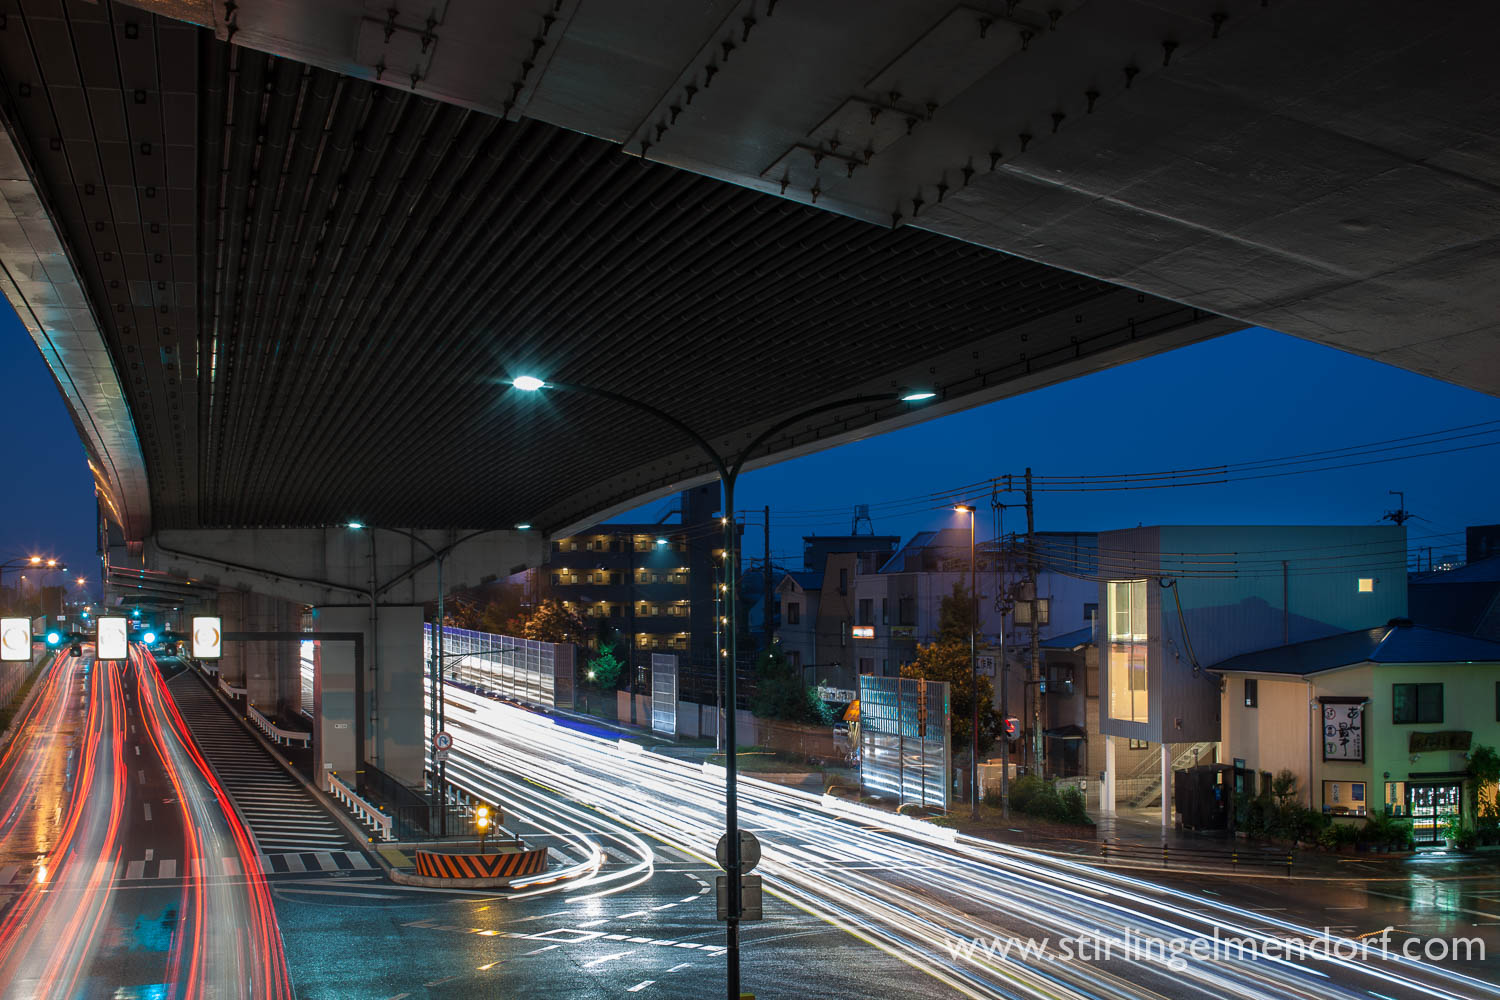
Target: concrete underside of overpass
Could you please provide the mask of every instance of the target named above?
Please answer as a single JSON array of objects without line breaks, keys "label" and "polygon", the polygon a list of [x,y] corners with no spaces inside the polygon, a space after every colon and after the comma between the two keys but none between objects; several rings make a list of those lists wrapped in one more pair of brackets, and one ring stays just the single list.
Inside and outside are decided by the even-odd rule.
[{"label": "concrete underside of overpass", "polygon": [[[506,382],[524,373],[649,401],[731,455],[791,414],[851,397],[934,391],[923,406],[886,398],[828,407],[773,434],[748,455],[751,467],[963,409],[1257,323],[1492,393],[1500,392],[1500,134],[1489,52],[1500,9],[1373,2],[922,2],[915,0],[628,2],[441,0],[144,0],[94,3],[33,0],[0,15],[0,284],[54,372],[86,448],[115,541],[112,584],[187,604],[191,586],[236,594],[224,607],[239,628],[283,631],[312,603],[359,621],[378,665],[389,619],[405,621],[436,584],[430,552],[484,530],[452,556],[450,584],[540,562],[544,540],[715,474],[694,440],[652,416],[592,395],[517,393]],[[420,772],[421,720],[382,723],[372,702],[363,754]],[[269,650],[229,665],[264,705],[292,702],[291,649]],[[401,637],[370,686],[406,714],[422,697]],[[365,550],[337,525],[349,520],[430,531],[417,543]],[[352,760],[351,732],[328,740]]]},{"label": "concrete underside of overpass", "polygon": [[137,550],[155,529],[325,525],[353,517],[388,526],[571,529],[714,473],[690,439],[643,414],[582,396],[522,397],[503,382],[524,372],[649,399],[730,453],[789,413],[851,395],[933,388],[932,404],[870,403],[833,409],[790,426],[757,449],[752,466],[953,411],[1257,322],[1480,389],[1497,392],[1496,111],[1485,46],[1500,18],[1490,7],[1412,11],[1400,3],[856,2],[404,3],[181,0],[90,4],[40,0],[10,12],[0,36],[3,287],[54,370],[86,444],[108,515]]}]

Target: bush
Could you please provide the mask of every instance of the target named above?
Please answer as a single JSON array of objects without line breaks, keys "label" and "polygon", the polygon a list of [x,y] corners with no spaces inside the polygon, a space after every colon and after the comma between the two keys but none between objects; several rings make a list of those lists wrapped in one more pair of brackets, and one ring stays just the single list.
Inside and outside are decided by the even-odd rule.
[{"label": "bush", "polygon": [[1390,850],[1403,851],[1411,850],[1414,845],[1414,837],[1410,820],[1397,818],[1382,809],[1369,815],[1363,827],[1359,829],[1359,841],[1370,846],[1386,848]]},{"label": "bush", "polygon": [[[1073,786],[1057,787],[1055,783],[1034,775],[1020,777],[1010,788],[1011,807],[1017,812],[1062,824],[1079,825],[1093,825],[1086,811],[1086,798],[1081,790]],[[996,806],[1000,804],[998,796],[990,792],[986,797],[986,803]]]},{"label": "bush", "polygon": [[1354,845],[1360,838],[1363,828],[1352,824],[1333,822],[1321,830],[1317,836],[1318,847],[1328,850],[1335,850]]}]

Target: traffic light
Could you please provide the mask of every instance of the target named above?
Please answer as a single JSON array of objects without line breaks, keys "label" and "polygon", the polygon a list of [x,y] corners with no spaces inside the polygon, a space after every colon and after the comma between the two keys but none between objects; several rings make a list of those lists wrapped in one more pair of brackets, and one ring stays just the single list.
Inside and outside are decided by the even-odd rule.
[{"label": "traffic light", "polygon": [[1004,733],[1008,739],[1015,739],[1019,733],[1019,724],[1020,720],[1016,717],[1008,717],[1004,719]]},{"label": "traffic light", "polygon": [[141,641],[148,646],[154,645],[157,639],[156,633],[148,630],[143,633],[141,637]]},{"label": "traffic light", "polygon": [[64,637],[61,631],[55,628],[48,631],[45,636],[45,643],[48,649],[58,649],[62,645]]}]

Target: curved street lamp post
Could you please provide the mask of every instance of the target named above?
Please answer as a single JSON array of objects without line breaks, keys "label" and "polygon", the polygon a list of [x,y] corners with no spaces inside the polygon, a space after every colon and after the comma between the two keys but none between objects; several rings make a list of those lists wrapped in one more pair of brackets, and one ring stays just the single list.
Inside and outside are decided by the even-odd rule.
[{"label": "curved street lamp post", "polygon": [[737,527],[734,504],[734,485],[745,464],[760,446],[788,427],[811,416],[837,409],[869,403],[918,402],[935,397],[935,392],[915,391],[858,396],[810,407],[776,423],[762,432],[735,455],[725,456],[698,432],[672,415],[652,405],[612,391],[575,384],[549,381],[525,375],[512,379],[511,386],[525,392],[554,389],[576,392],[628,406],[652,416],[687,435],[712,463],[721,483],[725,537],[724,565],[728,667],[725,673],[724,712],[726,775],[725,827],[728,863],[725,867],[727,880],[727,995],[730,1000],[740,1000],[739,927],[742,912],[741,845],[737,821],[736,698],[737,650]]}]

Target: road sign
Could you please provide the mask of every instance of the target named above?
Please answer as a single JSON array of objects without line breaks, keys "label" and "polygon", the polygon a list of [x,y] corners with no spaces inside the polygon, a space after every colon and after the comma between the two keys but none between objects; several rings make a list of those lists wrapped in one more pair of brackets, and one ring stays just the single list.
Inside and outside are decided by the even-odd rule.
[{"label": "road sign", "polygon": [[222,651],[222,625],[221,618],[216,616],[194,616],[192,620],[192,633],[191,654],[193,658],[201,660],[215,660],[220,658]]},{"label": "road sign", "polygon": [[[762,887],[761,875],[744,875],[741,880],[741,911],[739,919],[742,921],[763,920]],[[718,919],[728,919],[728,876],[722,875],[717,877],[716,884]]]},{"label": "road sign", "polygon": [[[757,839],[750,831],[740,830],[740,850],[741,874],[747,873],[754,869],[761,858],[761,849]],[[729,862],[729,836],[727,832],[720,837],[716,847],[716,857],[721,868],[727,869]]]},{"label": "road sign", "polygon": [[435,749],[433,755],[435,763],[443,763],[447,761],[452,751],[448,749]]},{"label": "road sign", "polygon": [[441,752],[450,750],[453,745],[453,740],[451,734],[446,731],[436,733],[433,739],[434,749]]},{"label": "road sign", "polygon": [[6,617],[0,620],[0,661],[29,661],[31,657],[31,649],[32,641],[30,619]]}]

